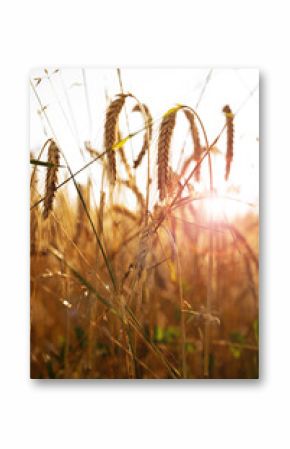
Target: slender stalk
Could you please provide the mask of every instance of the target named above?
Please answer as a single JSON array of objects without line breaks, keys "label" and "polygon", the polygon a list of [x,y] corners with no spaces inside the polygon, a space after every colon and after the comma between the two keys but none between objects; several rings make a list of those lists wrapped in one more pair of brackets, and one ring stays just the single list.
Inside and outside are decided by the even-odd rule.
[{"label": "slender stalk", "polygon": [[182,370],[183,378],[187,379],[187,372],[186,351],[186,335],[185,316],[183,311],[185,307],[184,303],[183,288],[182,283],[181,268],[179,256],[177,251],[176,255],[177,263],[178,282],[179,294],[180,303],[181,325],[181,346],[182,366]]},{"label": "slender stalk", "polygon": [[[81,154],[84,156],[83,150],[82,150],[79,139],[78,135],[77,130],[72,127],[68,117],[63,106],[58,94],[55,88],[53,81],[51,80],[51,76],[47,75],[47,78],[50,85],[52,91],[56,99],[58,105],[60,109],[66,123],[75,141],[76,145],[80,150]],[[48,126],[51,128],[51,125]]]},{"label": "slender stalk", "polygon": [[89,126],[89,137],[91,140],[92,132],[92,117],[89,99],[88,88],[86,74],[86,72],[84,68],[82,68],[83,86],[84,84],[85,99],[86,103],[87,111]]},{"label": "slender stalk", "polygon": [[[120,89],[121,93],[124,94],[123,82],[122,80],[121,69],[119,68],[117,68],[117,73]],[[128,114],[127,109],[127,107],[125,103],[124,108],[126,120],[127,129],[128,131],[128,135],[132,134],[131,133],[130,130]],[[131,155],[132,161],[134,157],[134,155],[132,141],[130,139]]]},{"label": "slender stalk", "polygon": [[[207,317],[211,316],[211,310],[213,295],[213,249],[214,227],[212,211],[210,208],[209,217],[209,247],[208,262],[207,285],[206,310]],[[207,318],[204,323],[204,377],[208,378],[210,374],[209,372],[210,356],[210,336],[211,324],[209,319]],[[212,199],[214,194],[213,181],[213,177],[211,156],[209,152],[208,156],[208,160],[210,179],[210,195]]]}]

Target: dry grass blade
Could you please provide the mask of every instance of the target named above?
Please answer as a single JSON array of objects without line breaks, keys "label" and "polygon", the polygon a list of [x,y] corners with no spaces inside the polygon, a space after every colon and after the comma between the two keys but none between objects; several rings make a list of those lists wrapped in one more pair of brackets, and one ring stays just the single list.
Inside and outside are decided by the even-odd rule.
[{"label": "dry grass blade", "polygon": [[55,191],[57,183],[58,167],[59,163],[60,155],[59,149],[53,139],[50,143],[48,150],[48,163],[53,164],[47,168],[46,180],[45,193],[44,205],[43,210],[43,218],[46,219],[51,211],[53,206],[53,202],[55,194]]},{"label": "dry grass blade", "polygon": [[225,176],[225,180],[227,180],[229,176],[230,172],[231,165],[233,158],[233,149],[234,129],[234,125],[233,123],[234,115],[228,105],[225,105],[223,109],[223,113],[224,113],[226,118],[227,140],[226,164]]},{"label": "dry grass blade", "polygon": [[172,136],[176,121],[176,109],[174,111],[164,116],[160,126],[159,134],[158,139],[158,183],[159,195],[161,202],[165,198],[167,193],[168,175],[168,169],[169,153]]}]

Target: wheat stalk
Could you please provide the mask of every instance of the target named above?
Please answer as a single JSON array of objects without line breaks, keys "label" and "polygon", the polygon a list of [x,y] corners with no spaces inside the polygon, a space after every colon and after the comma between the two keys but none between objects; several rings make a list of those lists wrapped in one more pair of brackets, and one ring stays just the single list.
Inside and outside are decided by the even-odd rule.
[{"label": "wheat stalk", "polygon": [[[130,180],[132,177],[131,169],[126,156],[125,151],[123,146],[122,146],[118,148],[118,153],[122,162],[124,166],[128,177],[129,177]],[[117,134],[118,136],[118,142],[121,142],[123,138],[120,131],[118,130]]]},{"label": "wheat stalk", "polygon": [[43,218],[46,219],[52,209],[55,193],[57,182],[58,168],[60,156],[60,152],[58,147],[55,142],[51,140],[48,150],[48,163],[50,164],[47,169],[45,190],[45,194],[43,210]]}]

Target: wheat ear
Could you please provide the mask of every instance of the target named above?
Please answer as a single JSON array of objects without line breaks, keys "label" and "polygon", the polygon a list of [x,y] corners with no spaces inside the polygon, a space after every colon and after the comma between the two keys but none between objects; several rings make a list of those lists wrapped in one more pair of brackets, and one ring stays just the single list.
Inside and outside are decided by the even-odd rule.
[{"label": "wheat ear", "polygon": [[43,213],[43,218],[46,219],[51,211],[53,207],[53,203],[57,182],[58,169],[60,156],[60,152],[58,147],[55,142],[51,140],[48,150],[48,160],[49,166],[47,167],[46,180],[45,193]]},{"label": "wheat ear", "polygon": [[145,132],[142,147],[135,161],[134,162],[134,168],[136,169],[141,163],[150,145],[152,138],[152,117],[148,107],[144,104],[142,104],[143,112],[141,109],[139,104],[136,104],[132,111],[135,112],[139,112],[143,113],[144,111],[145,119],[146,130]]},{"label": "wheat ear", "polygon": [[234,129],[234,125],[233,123],[234,115],[228,105],[225,105],[223,109],[223,113],[224,113],[226,118],[227,138],[227,144],[226,161],[225,180],[227,180],[229,176],[230,172],[231,165],[233,158],[233,149]]},{"label": "wheat ear", "polygon": [[198,129],[195,122],[195,118],[194,114],[190,111],[186,109],[183,109],[184,113],[188,121],[190,126],[190,130],[194,147],[193,156],[193,160],[197,162],[196,166],[196,170],[194,176],[196,181],[199,182],[200,178],[200,164],[199,164],[201,157],[202,152],[202,148],[200,142],[199,134]]},{"label": "wheat ear", "polygon": [[119,115],[124,105],[127,95],[118,95],[117,99],[113,100],[110,104],[106,112],[105,128],[104,135],[104,145],[107,152],[108,163],[109,175],[109,179],[111,184],[115,184],[116,178],[116,161],[115,152],[113,148],[118,140],[118,123]]},{"label": "wheat ear", "polygon": [[[31,210],[30,219],[30,247],[31,255],[35,254],[37,252],[36,248],[38,239],[38,208],[35,208]],[[31,177],[30,198],[31,204],[34,204],[37,197],[37,189],[38,177],[37,166],[35,166],[32,173]],[[34,154],[30,153],[30,159],[33,159],[33,155]]]},{"label": "wheat ear", "polygon": [[176,110],[170,113],[169,113],[164,116],[160,126],[159,134],[158,139],[158,182],[159,196],[161,201],[166,197],[168,180],[168,166],[169,152],[173,131],[175,126],[176,118]]}]

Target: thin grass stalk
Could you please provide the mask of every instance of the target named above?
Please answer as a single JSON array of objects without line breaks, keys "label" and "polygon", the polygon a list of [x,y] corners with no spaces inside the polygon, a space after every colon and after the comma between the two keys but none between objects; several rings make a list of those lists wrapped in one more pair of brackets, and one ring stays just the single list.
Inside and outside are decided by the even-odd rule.
[{"label": "thin grass stalk", "polygon": [[[121,69],[119,68],[117,68],[117,74],[120,88],[120,92],[124,95],[123,81],[122,80]],[[126,104],[124,108],[125,112],[126,123],[128,134],[129,136],[131,133],[129,123],[129,121],[127,109]],[[133,148],[132,141],[130,141],[131,151],[131,157],[133,161]]]},{"label": "thin grass stalk", "polygon": [[186,349],[186,331],[185,316],[183,311],[185,308],[183,291],[182,280],[182,276],[180,259],[179,257],[177,244],[175,242],[173,237],[171,236],[173,242],[173,246],[175,250],[176,263],[177,271],[178,282],[179,298],[180,303],[181,325],[181,346],[182,368],[182,376],[185,380],[187,377],[187,372]]},{"label": "thin grass stalk", "polygon": [[[214,257],[213,253],[214,237],[214,225],[213,220],[212,211],[210,211],[209,218],[209,249],[208,262],[207,285],[206,310],[207,317],[211,317],[211,311],[213,295],[213,267]],[[209,319],[207,318],[204,323],[204,375],[207,379],[210,375],[209,371],[210,359],[210,341],[211,323]],[[212,164],[210,151],[208,154],[208,159],[210,179],[210,197],[212,198],[214,194]]]},{"label": "thin grass stalk", "polygon": [[89,137],[91,140],[92,132],[92,117],[89,99],[88,88],[86,74],[86,72],[84,68],[82,68],[82,72],[84,91],[85,99],[87,111],[89,126]]},{"label": "thin grass stalk", "polygon": [[77,147],[78,147],[83,158],[84,158],[84,154],[82,149],[81,146],[77,130],[72,127],[63,106],[58,94],[56,90],[53,82],[51,78],[51,74],[49,77],[48,72],[46,75],[49,83],[58,105],[60,109],[66,123],[72,135]]}]

